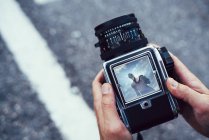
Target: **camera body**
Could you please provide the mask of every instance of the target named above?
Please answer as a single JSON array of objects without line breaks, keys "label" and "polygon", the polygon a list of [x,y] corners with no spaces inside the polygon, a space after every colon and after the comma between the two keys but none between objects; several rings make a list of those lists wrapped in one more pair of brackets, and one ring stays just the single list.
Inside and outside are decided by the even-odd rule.
[{"label": "camera body", "polygon": [[97,37],[99,38],[99,43],[95,45],[101,49],[101,58],[106,61],[103,64],[105,78],[108,83],[111,83],[115,92],[116,104],[120,117],[125,125],[131,133],[136,133],[138,132],[173,119],[178,116],[179,107],[176,99],[169,92],[165,84],[169,74],[170,76],[173,72],[174,62],[165,47],[157,48],[153,45],[148,43],[147,39],[144,36],[135,18],[134,14],[130,14],[128,15],[122,16],[109,21],[100,25],[95,28]]},{"label": "camera body", "polygon": [[[168,76],[163,60],[160,54],[159,50],[151,45],[147,45],[146,47],[140,49],[123,55],[119,57],[115,58],[103,63],[104,72],[106,81],[112,84],[115,92],[116,101],[119,114],[125,125],[130,131],[130,132],[135,133],[140,131],[170,120],[178,116],[178,104],[176,99],[171,95],[166,87],[165,83]],[[145,85],[139,86],[139,92],[137,95],[137,91],[133,90],[131,85],[133,83],[132,80],[128,78],[128,74],[132,71],[136,75],[140,77],[141,75],[145,76],[150,80],[146,87],[146,79],[144,80],[139,78]],[[119,76],[125,75],[126,73],[127,77],[123,76],[122,78]],[[136,70],[138,66],[141,70]],[[140,91],[140,87],[145,89]],[[128,80],[132,82],[127,83]],[[130,85],[129,89],[126,87]],[[131,91],[128,93],[127,92],[127,90]],[[149,90],[151,86],[152,90]],[[128,96],[124,94],[129,94]]]}]

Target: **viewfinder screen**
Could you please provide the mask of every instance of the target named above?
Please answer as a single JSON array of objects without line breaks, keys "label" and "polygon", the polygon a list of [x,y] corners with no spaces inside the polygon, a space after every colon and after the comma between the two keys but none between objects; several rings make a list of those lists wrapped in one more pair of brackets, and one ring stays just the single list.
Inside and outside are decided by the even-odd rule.
[{"label": "viewfinder screen", "polygon": [[150,60],[148,56],[144,56],[140,58],[114,67],[113,70],[115,74],[118,86],[118,87],[122,93],[121,93],[126,103],[130,102],[137,99],[141,98],[145,96],[148,96],[155,93],[160,90],[160,89],[156,76],[156,71],[153,70]]}]

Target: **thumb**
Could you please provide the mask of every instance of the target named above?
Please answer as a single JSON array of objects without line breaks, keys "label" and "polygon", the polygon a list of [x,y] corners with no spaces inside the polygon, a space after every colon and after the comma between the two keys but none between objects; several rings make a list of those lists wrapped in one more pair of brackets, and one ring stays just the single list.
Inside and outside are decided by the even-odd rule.
[{"label": "thumb", "polygon": [[194,108],[198,106],[200,103],[201,105],[201,94],[199,93],[187,86],[179,83],[172,78],[168,78],[166,82],[167,87],[174,97],[175,96],[177,98],[182,100],[190,105]]},{"label": "thumb", "polygon": [[106,121],[108,123],[118,123],[118,120],[120,120],[119,116],[117,112],[115,101],[114,93],[111,85],[107,83],[106,83],[102,85],[102,106],[104,121]]}]

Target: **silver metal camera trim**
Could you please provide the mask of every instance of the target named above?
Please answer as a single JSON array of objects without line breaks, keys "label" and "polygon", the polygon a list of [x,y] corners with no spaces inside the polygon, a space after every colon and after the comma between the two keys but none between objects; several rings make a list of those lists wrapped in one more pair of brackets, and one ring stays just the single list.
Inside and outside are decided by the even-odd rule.
[{"label": "silver metal camera trim", "polygon": [[[106,69],[105,69],[107,64],[112,62],[113,61],[117,60],[123,57],[125,57],[132,54],[143,51],[144,50],[148,48],[152,49],[152,51],[153,49],[158,60],[159,66],[160,64],[160,69],[164,72],[167,72],[164,70],[162,70],[161,66],[159,61],[162,61],[161,57],[159,53],[156,48],[155,48],[151,45],[147,45],[146,47],[139,49],[135,51],[131,52],[127,54],[122,55],[118,57],[112,59],[103,63],[103,65],[105,73],[107,73]],[[124,104],[124,102],[122,102],[124,107],[128,106],[126,105],[137,100],[139,100],[146,97],[156,94],[163,90],[164,91],[165,91],[162,83],[161,78],[159,78],[160,82],[161,83],[158,83],[161,88],[160,90],[156,91],[151,94],[144,96],[139,97],[141,98],[137,98],[133,100],[130,102],[128,102]],[[110,65],[111,68],[113,64],[114,65],[118,65],[116,64],[120,63],[124,61],[127,61],[131,59],[132,61],[135,58],[140,59],[140,56],[142,56],[148,53],[149,53],[153,62],[154,62],[154,60],[152,55],[149,51],[145,51],[147,52],[144,52],[129,58],[125,60],[120,61]],[[116,86],[119,93],[120,98],[123,99],[122,95],[120,94],[122,94],[118,88],[117,86]],[[109,78],[107,74],[106,77],[105,75],[107,81],[111,83]],[[164,79],[162,80],[166,80],[167,79],[165,74],[163,73],[163,77]],[[157,76],[160,77],[158,71],[156,71]],[[110,70],[112,75],[113,75],[112,67]],[[114,83],[117,83],[115,79],[115,77],[113,77],[114,81]],[[156,68],[156,64],[154,63],[153,63],[155,68]],[[160,95],[162,95],[161,93]],[[158,94],[157,96],[159,96]]]},{"label": "silver metal camera trim", "polygon": [[[148,54],[150,54],[152,60],[151,61],[154,61],[154,59],[152,55],[149,51],[145,51],[147,52],[144,52],[129,58],[125,60],[120,61],[110,65],[111,69],[110,69],[112,76],[114,72],[113,71],[113,70],[118,63],[122,63],[121,65],[129,63],[132,61],[139,60],[144,57],[148,57],[148,60],[149,58]],[[133,102],[144,98],[158,93],[164,91],[164,87],[163,89],[161,78],[159,83],[158,81],[158,83],[159,85],[157,86],[162,87],[158,90],[153,92],[151,92],[148,94],[146,94],[142,96],[140,96],[132,100],[127,102],[125,101],[125,104],[123,103],[124,106],[126,106],[131,103]],[[123,94],[124,93],[120,93],[123,92],[117,87],[119,86],[116,86],[120,96],[122,99],[124,98],[125,99],[124,97],[122,98]],[[150,61],[150,59],[149,62],[152,68],[153,73],[154,72],[153,67]],[[116,81],[116,77],[113,76],[114,82],[117,83]],[[158,71],[156,71],[157,76],[160,77]],[[153,63],[155,68],[156,68],[156,65],[157,64]],[[155,77],[157,80],[156,74]],[[125,62],[125,63],[122,62],[126,61]],[[119,64],[118,66],[120,66]],[[137,59],[134,59],[135,58]]]},{"label": "silver metal camera trim", "polygon": [[[163,77],[164,79],[162,80],[166,81],[168,79],[168,75],[164,64],[160,54],[158,50],[154,47],[155,49],[154,48],[155,54],[156,56],[159,61],[158,61],[161,71],[163,71],[163,72],[162,75],[163,73]],[[166,91],[166,95],[167,93],[170,97],[171,98],[168,98],[170,103],[172,104],[171,107],[174,114],[178,114],[177,108],[178,108],[174,102],[175,102],[171,96],[171,94],[168,94]],[[150,44],[149,44],[147,45],[154,46]]]}]

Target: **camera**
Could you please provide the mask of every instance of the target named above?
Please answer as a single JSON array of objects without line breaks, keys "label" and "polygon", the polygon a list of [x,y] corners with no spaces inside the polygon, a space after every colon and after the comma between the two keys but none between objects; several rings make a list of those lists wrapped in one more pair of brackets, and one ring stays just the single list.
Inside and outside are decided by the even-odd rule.
[{"label": "camera", "polygon": [[135,133],[176,118],[178,116],[179,106],[176,98],[171,95],[165,84],[168,77],[173,75],[174,63],[169,53],[165,47],[157,48],[153,45],[149,44],[140,27],[134,14],[129,14],[110,20],[95,27],[95,34],[99,41],[95,46],[100,48],[101,55],[101,59],[105,61],[103,64],[105,78],[108,83],[111,83],[115,92],[116,105],[120,118],[131,133]]}]

